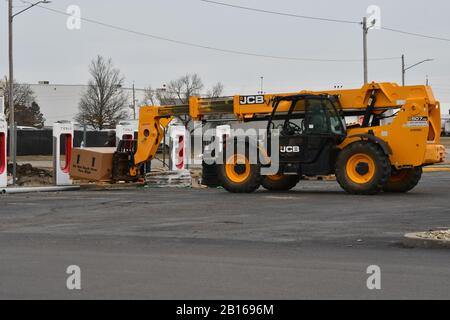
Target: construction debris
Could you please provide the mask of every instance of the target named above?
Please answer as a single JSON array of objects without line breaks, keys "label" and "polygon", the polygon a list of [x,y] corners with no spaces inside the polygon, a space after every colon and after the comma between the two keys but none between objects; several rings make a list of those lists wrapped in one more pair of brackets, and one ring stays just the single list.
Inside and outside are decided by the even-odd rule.
[{"label": "construction debris", "polygon": [[161,188],[165,187],[182,188],[191,187],[192,183],[192,179],[191,174],[189,170],[184,170],[180,171],[159,171],[153,172],[146,174],[145,179],[146,184],[150,187],[157,187]]},{"label": "construction debris", "polygon": [[[48,186],[53,184],[53,176],[51,171],[45,169],[39,168],[35,168],[30,164],[25,164],[21,165],[17,165],[17,186]],[[12,163],[8,167],[8,172],[12,172]]]}]

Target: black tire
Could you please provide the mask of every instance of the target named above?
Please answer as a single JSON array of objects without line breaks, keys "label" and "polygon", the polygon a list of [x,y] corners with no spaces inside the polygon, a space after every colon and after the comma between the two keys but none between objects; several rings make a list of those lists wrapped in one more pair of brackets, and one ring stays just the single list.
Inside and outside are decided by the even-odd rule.
[{"label": "black tire", "polygon": [[276,179],[271,179],[271,177],[269,176],[263,176],[262,179],[261,183],[264,188],[270,191],[288,191],[295,187],[299,182],[300,181],[300,177],[295,175],[282,175],[282,176]]},{"label": "black tire", "polygon": [[391,176],[388,180],[387,184],[385,185],[383,189],[385,192],[396,193],[406,193],[412,190],[417,186],[421,179],[423,171],[422,167],[418,167],[414,168],[401,170],[393,170]]},{"label": "black tire", "polygon": [[202,185],[204,185],[211,188],[215,188],[221,185],[218,177],[217,169],[217,165],[216,164],[210,165],[203,162],[202,167]]},{"label": "black tire", "polygon": [[[366,141],[360,141],[351,144],[342,150],[338,157],[336,165],[336,177],[338,182],[343,189],[350,194],[359,195],[374,195],[380,193],[383,189],[391,175],[391,168],[389,158],[380,147],[373,143]],[[369,160],[359,162],[358,156]],[[358,163],[355,167],[351,164]]]},{"label": "black tire", "polygon": [[[227,169],[227,164],[217,165],[217,170],[218,178],[222,187],[228,191],[232,193],[252,193],[259,189],[261,185],[260,165],[254,164],[248,165],[248,169],[244,170],[246,176],[245,180],[239,181],[234,180],[233,177],[229,176],[227,172],[231,169]],[[238,171],[238,169],[235,170]]]}]

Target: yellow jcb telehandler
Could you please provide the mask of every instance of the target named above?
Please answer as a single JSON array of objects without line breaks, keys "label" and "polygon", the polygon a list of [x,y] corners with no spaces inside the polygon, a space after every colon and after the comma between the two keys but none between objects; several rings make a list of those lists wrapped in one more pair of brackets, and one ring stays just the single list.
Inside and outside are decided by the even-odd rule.
[{"label": "yellow jcb telehandler", "polygon": [[[279,191],[292,189],[305,176],[314,176],[335,174],[338,182],[344,190],[351,194],[370,195],[382,192],[407,192],[413,189],[421,179],[423,167],[445,161],[445,148],[440,143],[440,130],[441,122],[440,105],[429,86],[400,86],[390,83],[372,83],[354,90],[304,91],[295,93],[229,97],[214,99],[191,97],[188,105],[166,106],[147,106],[141,108],[138,139],[133,150],[123,150],[119,147],[114,157],[113,175],[115,179],[133,179],[139,176],[139,166],[154,158],[163,137],[163,128],[176,116],[189,115],[193,120],[202,121],[210,115],[233,114],[238,121],[248,122],[267,121],[267,134],[269,139],[273,129],[279,128],[279,150],[272,150],[266,153],[279,152],[279,171],[273,175],[261,176],[261,163],[251,163],[245,151],[232,151],[224,162],[210,167],[216,173],[221,185],[228,191],[238,193],[251,193],[262,186],[268,190]],[[349,116],[362,118],[361,124],[347,127],[344,119]]]}]

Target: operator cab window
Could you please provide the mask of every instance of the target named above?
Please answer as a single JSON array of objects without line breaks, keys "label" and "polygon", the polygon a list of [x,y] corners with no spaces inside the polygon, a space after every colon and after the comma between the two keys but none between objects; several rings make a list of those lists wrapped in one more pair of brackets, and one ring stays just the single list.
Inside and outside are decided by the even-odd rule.
[{"label": "operator cab window", "polygon": [[305,101],[306,100],[302,99],[295,102],[295,105],[288,115],[282,126],[280,127],[281,135],[285,136],[289,136],[302,135],[305,133]]},{"label": "operator cab window", "polygon": [[326,111],[330,121],[330,128],[332,133],[338,135],[345,135],[346,133],[345,122],[344,122],[342,117],[338,114],[336,107],[330,100],[325,99],[323,102]]},{"label": "operator cab window", "polygon": [[306,118],[307,133],[312,134],[326,134],[330,132],[328,124],[328,117],[321,99],[309,99],[307,107]]}]

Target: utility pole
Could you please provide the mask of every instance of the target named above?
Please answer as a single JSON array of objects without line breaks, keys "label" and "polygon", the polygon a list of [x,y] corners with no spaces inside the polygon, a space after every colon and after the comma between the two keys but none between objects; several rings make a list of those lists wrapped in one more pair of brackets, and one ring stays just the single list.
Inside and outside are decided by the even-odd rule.
[{"label": "utility pole", "polygon": [[405,56],[406,55],[402,54],[402,86],[405,86],[405,72],[406,74],[405,67],[406,67],[405,64]]},{"label": "utility pole", "polygon": [[9,93],[8,97],[9,101],[9,110],[10,140],[10,146],[9,151],[10,159],[12,159],[13,165],[13,173],[12,171],[13,178],[12,185],[14,186],[16,183],[16,173],[17,169],[16,165],[15,128],[15,120],[14,95],[14,90],[13,61],[13,0],[9,0],[8,5],[9,43]]},{"label": "utility pole", "polygon": [[135,90],[135,83],[133,80],[133,105],[132,103],[133,109],[133,119],[136,120],[136,105]]},{"label": "utility pole", "polygon": [[368,82],[368,41],[367,36],[368,38],[368,33],[369,29],[367,25],[367,17],[364,17],[363,20],[362,24],[363,28],[363,50],[364,70],[364,84],[367,84]]}]

